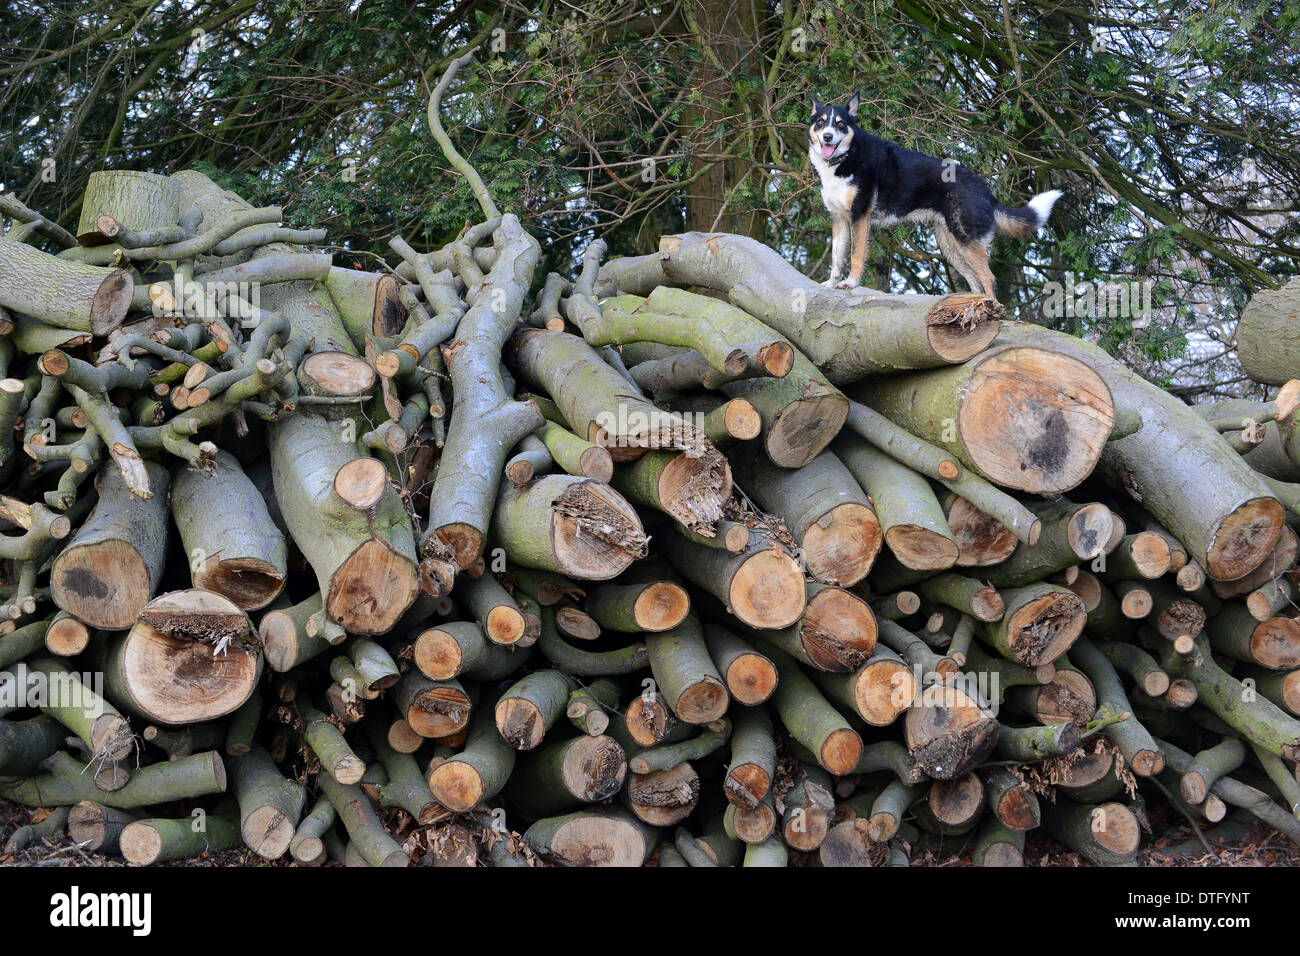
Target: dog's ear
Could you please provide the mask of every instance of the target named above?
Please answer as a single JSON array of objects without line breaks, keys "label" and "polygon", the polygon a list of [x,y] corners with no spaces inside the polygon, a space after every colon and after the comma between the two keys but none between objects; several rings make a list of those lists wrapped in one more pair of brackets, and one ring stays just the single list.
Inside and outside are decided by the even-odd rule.
[{"label": "dog's ear", "polygon": [[859,117],[860,97],[859,92],[855,90],[848,102],[847,111],[851,118],[856,121]]},{"label": "dog's ear", "polygon": [[817,95],[814,92],[812,99],[812,113],[814,116],[823,110],[825,106],[819,99]]}]

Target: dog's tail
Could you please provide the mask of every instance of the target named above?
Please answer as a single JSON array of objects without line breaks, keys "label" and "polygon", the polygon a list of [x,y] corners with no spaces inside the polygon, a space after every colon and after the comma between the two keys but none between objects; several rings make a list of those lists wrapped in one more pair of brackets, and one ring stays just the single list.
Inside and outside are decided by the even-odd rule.
[{"label": "dog's tail", "polygon": [[999,204],[995,210],[995,225],[998,233],[1019,238],[1031,236],[1045,224],[1055,203],[1064,193],[1059,190],[1051,190],[1035,196],[1025,206],[1009,209]]}]

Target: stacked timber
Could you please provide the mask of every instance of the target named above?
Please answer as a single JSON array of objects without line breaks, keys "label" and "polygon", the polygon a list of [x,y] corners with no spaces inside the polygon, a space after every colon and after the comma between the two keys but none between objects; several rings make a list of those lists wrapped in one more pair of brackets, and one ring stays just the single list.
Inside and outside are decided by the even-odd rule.
[{"label": "stacked timber", "polygon": [[1237,334],[1243,362],[1277,397],[1189,407],[1083,340],[1002,319],[1001,305],[982,295],[919,296],[823,289],[756,241],[724,234],[665,236],[656,254],[604,261],[604,242],[592,241],[576,277],[537,276],[543,249],[514,215],[489,216],[430,253],[393,238],[394,263],[363,273],[310,250],[324,232],[283,228],[280,208],[255,208],[192,169],[169,176],[109,171],[91,177],[75,236],[19,204],[0,246],[0,558],[0,797],[51,813],[12,836],[9,852],[66,833],[81,846],[148,864],[234,847],[307,865],[898,865],[925,839],[969,848],[975,864],[1019,865],[1033,830],[1100,865],[1135,861],[1146,799],[1169,800],[1200,827],[1245,813],[1295,840],[1300,836],[1300,636],[1295,577],[1300,505],[1294,290],[1258,296]]}]

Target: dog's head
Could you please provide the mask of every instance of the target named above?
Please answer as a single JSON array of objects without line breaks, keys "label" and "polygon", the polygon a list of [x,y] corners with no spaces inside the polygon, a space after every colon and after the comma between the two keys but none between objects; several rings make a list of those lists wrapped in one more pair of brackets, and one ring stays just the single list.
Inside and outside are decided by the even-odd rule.
[{"label": "dog's head", "polygon": [[839,162],[849,147],[856,132],[860,101],[859,94],[855,91],[844,108],[822,103],[814,94],[812,116],[809,128],[809,135],[812,148],[821,158],[829,163]]}]

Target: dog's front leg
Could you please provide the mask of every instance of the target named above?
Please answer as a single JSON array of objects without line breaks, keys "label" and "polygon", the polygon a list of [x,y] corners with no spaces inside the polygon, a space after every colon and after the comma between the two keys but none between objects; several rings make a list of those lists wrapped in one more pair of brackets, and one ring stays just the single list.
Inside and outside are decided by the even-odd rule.
[{"label": "dog's front leg", "polygon": [[838,288],[849,289],[859,286],[864,270],[867,256],[870,232],[870,211],[861,216],[853,225],[853,249],[849,275],[846,279],[838,283]]},{"label": "dog's front leg", "polygon": [[844,266],[849,250],[850,224],[848,218],[836,215],[833,219],[832,226],[832,261],[830,277],[823,285],[830,288],[835,287],[842,275]]}]

